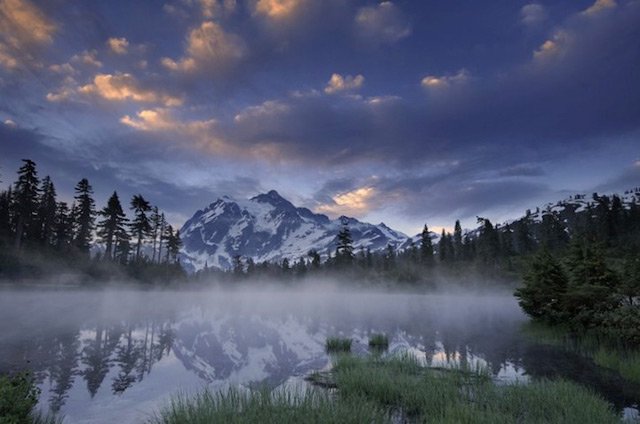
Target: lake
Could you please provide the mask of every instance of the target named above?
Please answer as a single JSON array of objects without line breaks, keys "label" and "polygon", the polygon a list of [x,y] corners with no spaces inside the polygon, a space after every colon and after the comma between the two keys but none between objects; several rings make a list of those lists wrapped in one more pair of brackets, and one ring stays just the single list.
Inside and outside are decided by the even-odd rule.
[{"label": "lake", "polygon": [[522,328],[527,321],[511,294],[427,294],[341,291],[321,286],[304,290],[280,289],[185,291],[101,290],[0,290],[0,372],[32,369],[42,391],[39,407],[56,411],[65,416],[65,423],[83,423],[142,422],[178,392],[191,393],[205,388],[280,386],[304,387],[304,377],[313,371],[327,369],[332,365],[324,349],[326,337],[337,336],[352,338],[354,354],[368,354],[368,336],[377,333],[389,335],[390,352],[410,351],[432,367],[450,363],[477,364],[490,368],[497,385],[543,377],[563,377],[591,387],[628,416],[635,414],[640,400],[640,387],[622,380],[616,373],[598,367],[590,360],[557,347],[539,344],[523,333]]}]

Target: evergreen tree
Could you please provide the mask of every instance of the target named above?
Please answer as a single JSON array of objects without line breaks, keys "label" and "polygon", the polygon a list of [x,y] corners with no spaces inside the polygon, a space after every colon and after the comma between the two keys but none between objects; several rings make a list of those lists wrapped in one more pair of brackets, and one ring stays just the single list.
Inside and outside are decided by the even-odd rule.
[{"label": "evergreen tree", "polygon": [[289,272],[290,270],[290,263],[288,258],[284,258],[281,263],[281,270],[285,273]]},{"label": "evergreen tree", "polygon": [[395,247],[390,243],[389,243],[386,248],[386,252],[385,250],[383,265],[385,270],[387,270],[387,271],[391,269],[395,266],[395,262],[396,256]]},{"label": "evergreen tree", "polygon": [[311,260],[311,267],[315,269],[319,268],[321,264],[321,258],[317,251],[313,249],[308,252],[307,256],[309,256]]},{"label": "evergreen tree", "polygon": [[165,240],[165,229],[167,224],[166,219],[164,213],[161,213],[160,218],[159,240],[159,242],[157,260],[159,264],[161,262],[162,254],[163,244]]},{"label": "evergreen tree", "polygon": [[76,203],[73,212],[75,230],[74,245],[81,253],[88,254],[92,240],[92,234],[94,229],[96,212],[95,209],[95,202],[92,196],[93,190],[87,179],[82,179],[75,187],[75,198]]},{"label": "evergreen tree", "polygon": [[131,203],[131,208],[134,212],[134,218],[130,225],[133,235],[137,238],[135,260],[139,262],[141,251],[142,241],[151,233],[151,224],[147,213],[152,209],[149,203],[141,194],[133,196]]},{"label": "evergreen tree", "polygon": [[620,294],[625,298],[629,305],[635,305],[640,297],[640,258],[636,257],[631,257],[626,259],[624,266],[624,272],[622,281],[619,290]]},{"label": "evergreen tree", "polygon": [[71,211],[65,202],[58,202],[56,209],[56,216],[53,230],[54,234],[56,250],[62,253],[68,251],[73,239],[73,230],[74,226]]},{"label": "evergreen tree", "polygon": [[519,254],[524,255],[528,254],[534,251],[535,247],[535,242],[533,236],[531,232],[531,213],[528,209],[526,212],[526,216],[515,223],[516,241],[516,248]]},{"label": "evergreen tree", "polygon": [[602,249],[596,244],[582,240],[576,240],[571,247],[567,262],[570,273],[570,285],[566,298],[565,307],[575,323],[584,326],[594,325],[599,313],[611,310],[617,305],[618,301],[615,296],[615,288],[618,283],[617,275],[607,266]]},{"label": "evergreen tree", "polygon": [[342,227],[340,231],[337,236],[337,258],[338,263],[343,264],[348,264],[352,263],[354,257],[353,250],[353,242],[350,231],[348,226],[348,222],[345,218],[342,222]]},{"label": "evergreen tree", "polygon": [[440,240],[438,242],[438,250],[440,262],[443,263],[449,260],[448,256],[447,255],[448,251],[447,246],[447,236],[443,227],[441,234]]},{"label": "evergreen tree", "polygon": [[27,159],[23,159],[23,164],[18,171],[18,180],[14,183],[13,198],[13,205],[14,213],[12,214],[15,220],[15,246],[18,251],[20,249],[25,239],[32,239],[36,237],[38,232],[36,226],[36,214],[38,207],[39,191],[39,180],[37,175],[36,164],[32,161]]},{"label": "evergreen tree", "polygon": [[11,236],[11,222],[12,218],[11,213],[12,202],[11,201],[12,197],[11,188],[6,191],[0,192],[0,247],[6,240],[8,241]]},{"label": "evergreen tree", "polygon": [[554,323],[559,322],[563,319],[563,315],[564,299],[567,292],[569,281],[560,263],[550,254],[548,250],[543,249],[534,257],[529,270],[524,277],[524,286],[515,291],[515,295],[519,300],[519,304],[526,313],[535,319],[539,319]]},{"label": "evergreen tree", "polygon": [[49,176],[48,176],[43,179],[41,186],[41,194],[39,200],[37,215],[38,228],[40,232],[39,239],[42,244],[49,246],[54,244],[54,230],[57,210],[56,191],[54,185]]},{"label": "evergreen tree", "polygon": [[171,259],[174,263],[178,263],[178,256],[180,249],[182,246],[182,242],[180,236],[180,232],[179,230],[174,233],[171,225],[168,225],[167,238],[167,263]]},{"label": "evergreen tree", "polygon": [[150,218],[151,224],[151,232],[150,234],[153,242],[152,249],[152,262],[155,262],[156,256],[157,243],[158,235],[160,231],[161,223],[161,216],[158,207],[154,206],[152,210],[151,219]]},{"label": "evergreen tree", "polygon": [[565,226],[557,213],[548,211],[542,215],[541,230],[541,242],[544,247],[550,250],[555,251],[564,248],[568,242],[569,238]]},{"label": "evergreen tree", "polygon": [[123,265],[129,264],[129,258],[132,249],[131,244],[131,238],[128,232],[124,229],[119,229],[115,235],[115,242],[114,257],[115,261]]},{"label": "evergreen tree", "polygon": [[478,240],[478,255],[481,261],[486,264],[492,264],[497,260],[499,251],[499,240],[497,231],[488,219],[479,217],[477,222],[481,224],[480,234]]},{"label": "evergreen tree", "polygon": [[99,214],[104,218],[98,224],[98,233],[105,245],[105,259],[109,260],[113,259],[113,249],[117,236],[126,231],[125,227],[127,220],[126,216],[122,208],[117,192],[114,192],[109,199],[106,205]]},{"label": "evergreen tree", "polygon": [[423,264],[428,265],[433,264],[433,255],[434,251],[432,242],[429,230],[427,225],[425,224],[421,234],[420,252],[420,256]]},{"label": "evergreen tree", "polygon": [[459,220],[456,220],[454,228],[453,240],[453,244],[454,258],[457,262],[463,258],[462,229]]}]

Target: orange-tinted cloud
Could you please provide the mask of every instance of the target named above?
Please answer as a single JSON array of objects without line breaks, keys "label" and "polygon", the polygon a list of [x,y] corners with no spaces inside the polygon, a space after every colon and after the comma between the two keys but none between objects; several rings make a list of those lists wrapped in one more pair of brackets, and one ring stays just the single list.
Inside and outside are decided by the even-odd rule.
[{"label": "orange-tinted cloud", "polygon": [[206,70],[219,71],[228,69],[232,67],[246,55],[246,46],[243,40],[239,37],[233,34],[225,32],[223,28],[218,24],[210,21],[206,21],[190,32],[187,42],[187,54],[182,58],[176,61],[170,58],[164,58],[161,63],[167,68],[173,71],[186,72],[193,72]]},{"label": "orange-tinted cloud", "polygon": [[93,94],[110,101],[131,101],[145,103],[159,103],[165,106],[178,106],[183,103],[183,99],[179,97],[142,87],[136,79],[131,74],[125,73],[123,74],[99,74],[94,77],[93,83],[85,85],[79,88],[79,92],[83,94]]},{"label": "orange-tinted cloud", "polygon": [[37,54],[41,48],[53,42],[53,36],[57,29],[56,24],[50,19],[37,7],[27,0],[0,0],[0,65],[9,68],[17,68],[24,65],[34,64],[39,65]]}]

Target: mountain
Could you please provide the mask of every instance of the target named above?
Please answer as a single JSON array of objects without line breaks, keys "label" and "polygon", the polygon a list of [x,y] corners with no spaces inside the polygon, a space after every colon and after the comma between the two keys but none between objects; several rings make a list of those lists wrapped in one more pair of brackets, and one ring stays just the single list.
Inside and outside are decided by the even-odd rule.
[{"label": "mountain", "polygon": [[226,196],[220,198],[202,210],[197,211],[192,218],[185,223],[180,232],[183,243],[181,254],[183,266],[189,271],[193,272],[202,269],[206,266],[227,269],[232,267],[233,257],[252,258],[256,263],[264,261],[278,261],[286,258],[292,261],[305,256],[313,248],[323,257],[335,251],[338,233],[342,226],[342,222],[346,222],[351,233],[356,251],[368,248],[374,251],[385,249],[389,244],[399,247],[409,238],[405,234],[393,230],[382,223],[375,225],[344,216],[334,220],[329,219],[326,215],[313,213],[310,209],[297,207],[273,190],[267,193],[258,195],[248,200],[239,201]]}]

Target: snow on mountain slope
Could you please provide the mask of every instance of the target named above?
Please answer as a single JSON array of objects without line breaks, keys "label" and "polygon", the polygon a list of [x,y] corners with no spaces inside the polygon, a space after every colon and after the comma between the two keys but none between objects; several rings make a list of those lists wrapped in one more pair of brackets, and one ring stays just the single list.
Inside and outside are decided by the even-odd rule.
[{"label": "snow on mountain slope", "polygon": [[255,262],[283,260],[285,257],[291,261],[306,256],[310,249],[316,249],[320,255],[325,257],[336,249],[336,237],[342,226],[343,221],[347,221],[354,243],[355,251],[368,248],[372,251],[382,250],[389,244],[398,247],[409,238],[404,234],[393,230],[382,223],[378,225],[361,222],[353,218],[343,217],[333,220],[322,214],[316,214],[308,209],[295,207],[274,190],[247,200],[238,201],[225,196],[217,200],[204,209],[197,212],[186,222],[181,230],[181,235],[184,245],[181,255],[183,264],[188,271],[202,270],[205,266],[231,269],[234,256],[238,255],[244,258],[252,258]]}]

